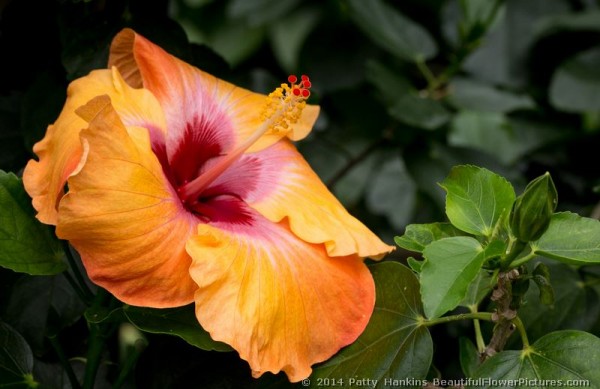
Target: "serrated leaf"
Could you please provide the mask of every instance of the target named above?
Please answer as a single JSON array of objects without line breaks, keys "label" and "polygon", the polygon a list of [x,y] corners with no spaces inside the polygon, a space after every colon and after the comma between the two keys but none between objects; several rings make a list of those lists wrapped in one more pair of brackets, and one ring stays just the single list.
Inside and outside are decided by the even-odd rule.
[{"label": "serrated leaf", "polygon": [[390,116],[402,122],[411,126],[428,130],[434,130],[445,124],[450,120],[451,116],[450,112],[439,101],[424,97],[421,97],[411,93],[407,93],[398,95],[395,102],[388,110]]},{"label": "serrated leaf", "polygon": [[395,237],[395,242],[398,246],[411,251],[422,252],[425,247],[435,241],[443,238],[466,235],[466,234],[449,223],[431,223],[429,224],[411,224],[407,226],[404,235]]},{"label": "serrated leaf", "polygon": [[600,47],[596,47],[577,55],[560,66],[554,75],[551,82],[549,95],[552,105],[558,109],[570,112],[600,111]]},{"label": "serrated leaf", "polygon": [[583,217],[570,212],[563,212],[554,214],[546,231],[539,239],[531,244],[533,250],[536,254],[560,261],[566,263],[580,265],[600,263],[600,221],[594,219]]},{"label": "serrated leaf", "polygon": [[231,347],[223,343],[212,340],[209,333],[202,328],[196,318],[193,304],[182,307],[162,309],[146,308],[130,306],[123,307],[123,311],[128,320],[136,327],[140,330],[151,333],[172,335],[180,337],[190,344],[204,350],[227,351],[232,351]]},{"label": "serrated leaf", "polygon": [[363,32],[371,38],[373,42],[385,50],[397,56],[402,59],[415,61],[420,58],[427,59],[434,57],[437,53],[437,45],[426,29],[402,14],[396,9],[381,0],[372,0],[368,1],[358,0],[349,0],[348,4],[352,18]]},{"label": "serrated leaf", "polygon": [[33,379],[32,373],[33,369],[33,355],[29,346],[23,337],[11,327],[0,321],[0,387],[21,388],[34,388],[38,385]]},{"label": "serrated leaf", "polygon": [[426,316],[431,319],[439,317],[458,306],[465,296],[469,287],[479,272],[485,260],[484,249],[478,241],[471,237],[452,237],[438,240],[430,244],[424,249],[423,254],[426,259],[420,274],[421,292]]},{"label": "serrated leaf", "polygon": [[597,362],[600,358],[600,339],[591,334],[578,331],[561,331],[548,334],[538,340],[528,349],[521,351],[503,351],[495,355],[483,363],[475,372],[472,378],[476,380],[480,378],[489,380],[492,382],[472,387],[479,388],[505,388],[505,380],[514,380],[515,384],[510,387],[514,388],[549,387],[550,383],[542,384],[539,380],[560,381],[565,384],[570,380],[579,380],[579,384],[570,387],[581,386],[600,387],[600,371],[597,367]]},{"label": "serrated leaf", "polygon": [[441,185],[447,191],[446,202],[446,214],[453,225],[462,230],[475,235],[490,236],[502,214],[509,212],[515,199],[515,193],[511,184],[504,178],[486,169],[467,165],[455,166]]},{"label": "serrated leaf", "polygon": [[51,275],[60,273],[66,269],[66,263],[62,260],[63,254],[60,242],[56,238],[49,227],[42,224],[34,218],[34,211],[31,205],[31,200],[23,188],[21,180],[11,173],[0,171],[0,266],[19,272],[23,272],[33,275]]},{"label": "serrated leaf", "polygon": [[506,113],[516,110],[531,109],[535,107],[535,104],[529,96],[495,88],[491,85],[465,78],[458,78],[453,80],[449,87],[450,93],[448,97],[451,104],[462,109],[491,112]]},{"label": "serrated leaf", "polygon": [[353,344],[342,350],[331,359],[315,367],[310,379],[316,383],[319,378],[343,379],[347,383],[349,378],[367,377],[372,380],[403,379],[410,377],[418,380],[426,377],[432,360],[433,348],[431,337],[427,328],[419,324],[423,314],[419,293],[418,281],[410,269],[392,261],[370,266],[376,285],[376,302],[373,314],[365,330]]}]

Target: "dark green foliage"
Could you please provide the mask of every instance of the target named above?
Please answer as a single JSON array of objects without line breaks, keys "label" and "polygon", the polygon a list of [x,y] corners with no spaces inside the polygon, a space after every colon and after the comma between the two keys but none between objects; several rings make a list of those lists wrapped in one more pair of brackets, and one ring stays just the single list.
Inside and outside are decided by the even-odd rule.
[{"label": "dark green foliage", "polygon": [[[529,378],[534,365],[540,367],[538,378],[568,377],[567,371],[598,384],[597,368],[586,366],[597,358],[600,312],[597,265],[600,261],[600,173],[596,162],[600,139],[600,6],[595,0],[307,0],[11,0],[0,2],[0,266],[0,385],[14,383],[16,387],[34,387],[37,381],[50,387],[68,385],[68,372],[50,338],[61,340],[66,357],[86,357],[89,328],[105,328],[111,332],[96,381],[110,387],[131,354],[119,349],[116,328],[130,322],[149,339],[149,346],[125,381],[131,387],[290,387],[283,375],[252,379],[247,365],[238,358],[228,347],[214,341],[196,324],[191,306],[172,310],[126,307],[100,292],[93,305],[80,281],[74,292],[68,280],[64,250],[49,227],[39,224],[18,176],[63,105],[68,82],[105,65],[112,36],[124,27],[131,27],[180,58],[226,80],[266,94],[292,73],[310,75],[314,87],[310,102],[321,105],[321,114],[312,135],[297,145],[311,165],[348,209],[389,243],[401,246],[389,259],[407,262],[416,274],[394,262],[371,266],[378,298],[373,319],[359,340],[331,359],[315,366],[311,386],[316,387],[318,379],[383,378],[425,378],[431,366],[433,349],[443,349],[446,357],[433,360],[442,378],[477,377]],[[498,273],[514,269],[520,272],[511,303],[527,329],[532,345],[524,350],[514,334],[507,350],[479,364],[480,344],[457,336],[473,339],[472,326],[438,326],[431,336],[427,327],[456,310],[485,311],[492,301]],[[74,374],[83,378],[85,367],[72,361]],[[534,267],[530,261],[541,256],[553,261]],[[556,191],[561,201],[556,212]]]}]

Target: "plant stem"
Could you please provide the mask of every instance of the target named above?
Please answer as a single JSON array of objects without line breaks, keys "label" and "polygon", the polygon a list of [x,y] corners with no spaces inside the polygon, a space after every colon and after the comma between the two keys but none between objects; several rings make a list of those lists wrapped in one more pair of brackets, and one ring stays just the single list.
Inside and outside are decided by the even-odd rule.
[{"label": "plant stem", "polygon": [[416,58],[415,63],[418,69],[421,73],[427,82],[427,89],[430,93],[436,89],[439,84],[438,80],[433,73],[429,68],[424,60],[423,56],[420,55]]},{"label": "plant stem", "polygon": [[80,389],[81,386],[73,370],[71,365],[64,352],[60,343],[55,335],[51,336],[47,336],[50,343],[58,357],[62,366],[67,374],[70,384],[73,389]]},{"label": "plant stem", "polygon": [[523,345],[523,349],[526,349],[530,347],[529,341],[527,335],[525,327],[523,323],[519,317],[518,316],[513,319],[512,318],[512,322],[516,327],[519,332]]},{"label": "plant stem", "polygon": [[519,240],[515,240],[512,245],[509,252],[506,256],[506,257],[502,259],[500,264],[502,269],[508,269],[512,262],[524,249],[527,245],[528,244]]},{"label": "plant stem", "polygon": [[[83,389],[93,389],[97,372],[101,362],[102,353],[105,347],[105,341],[110,335],[116,327],[111,323],[104,324],[100,323],[89,323],[90,332],[88,348],[86,358],[85,374],[83,384]],[[99,288],[92,305],[92,308],[97,308],[104,305],[105,302],[111,297],[106,290]]]},{"label": "plant stem", "polygon": [[85,280],[81,274],[78,267],[77,262],[73,256],[70,246],[68,241],[64,240],[61,240],[63,247],[65,253],[71,269],[74,275],[80,286],[81,290],[88,299],[88,302],[94,298],[94,294],[92,292],[89,288]]},{"label": "plant stem", "polygon": [[[485,349],[485,344],[481,330],[480,321],[479,319],[474,319],[473,322],[475,335],[476,345],[479,353],[482,353]],[[470,307],[470,309],[472,313],[477,313],[477,307],[478,306],[474,305]]]},{"label": "plant stem", "polygon": [[423,319],[423,325],[428,327],[431,326],[444,323],[461,320],[481,320],[492,321],[492,313],[486,312],[474,312],[470,313],[467,313],[448,316],[438,318],[434,319]]},{"label": "plant stem", "polygon": [[137,340],[134,346],[129,347],[130,351],[116,380],[113,385],[113,389],[118,389],[122,386],[126,379],[129,375],[136,362],[141,354],[141,352],[145,349],[146,345],[145,341]]},{"label": "plant stem", "polygon": [[529,261],[535,257],[536,257],[536,254],[533,250],[532,252],[528,254],[523,257],[513,261],[510,265],[511,268],[516,268],[520,266]]}]

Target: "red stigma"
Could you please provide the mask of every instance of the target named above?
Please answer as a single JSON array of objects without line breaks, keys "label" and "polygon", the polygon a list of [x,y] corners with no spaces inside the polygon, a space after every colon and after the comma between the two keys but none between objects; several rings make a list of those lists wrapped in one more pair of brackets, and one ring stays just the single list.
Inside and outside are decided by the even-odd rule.
[{"label": "red stigma", "polygon": [[298,79],[297,78],[295,75],[289,75],[287,80],[288,80],[289,83],[294,84],[296,83]]},{"label": "red stigma", "polygon": [[293,89],[293,93],[295,96],[299,96],[301,92],[299,88],[295,88]]},{"label": "red stigma", "polygon": [[302,95],[304,98],[308,98],[310,95],[310,91],[307,89],[302,89]]}]

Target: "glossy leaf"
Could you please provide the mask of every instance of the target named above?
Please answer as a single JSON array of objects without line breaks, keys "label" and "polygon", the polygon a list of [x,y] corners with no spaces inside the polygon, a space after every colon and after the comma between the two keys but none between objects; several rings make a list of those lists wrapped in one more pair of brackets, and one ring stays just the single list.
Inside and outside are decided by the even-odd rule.
[{"label": "glossy leaf", "polygon": [[343,379],[347,384],[350,378],[370,378],[371,380],[402,379],[409,377],[416,379],[425,379],[432,360],[433,348],[431,337],[427,328],[419,324],[423,314],[419,293],[418,281],[410,269],[393,261],[370,266],[375,281],[377,294],[374,312],[366,329],[354,343],[341,351],[329,360],[315,367],[310,380],[316,384],[320,378]]},{"label": "glossy leaf", "polygon": [[372,40],[377,45],[402,59],[415,61],[419,58],[428,59],[436,55],[437,51],[437,45],[428,32],[421,26],[408,18],[382,0],[371,0],[367,2],[360,0],[349,0],[348,4],[352,18],[357,24]]},{"label": "glossy leaf", "polygon": [[395,237],[395,243],[399,246],[407,250],[418,252],[422,252],[426,246],[433,242],[443,238],[466,235],[466,234],[449,223],[432,223],[428,224],[411,224],[407,226],[404,235]]},{"label": "glossy leaf", "polygon": [[511,184],[504,178],[486,169],[467,165],[454,167],[441,185],[447,191],[446,204],[446,213],[449,219],[454,226],[469,233],[477,235],[490,236],[502,214],[509,212],[515,199],[515,193]]},{"label": "glossy leaf", "polygon": [[480,243],[472,237],[452,237],[438,240],[425,247],[423,254],[426,259],[420,274],[421,292],[426,316],[431,319],[439,317],[456,307],[464,298],[470,285],[479,273],[485,259],[484,251]]},{"label": "glossy leaf", "polygon": [[178,308],[158,309],[129,306],[123,307],[123,311],[128,320],[135,326],[142,331],[152,333],[173,335],[181,338],[193,346],[206,350],[225,351],[233,350],[226,344],[212,340],[209,333],[202,328],[196,319],[193,304]]},{"label": "glossy leaf", "polygon": [[550,88],[550,101],[557,109],[572,112],[596,111],[600,110],[600,48],[594,48],[577,55],[573,59],[569,60],[557,70],[553,77]]},{"label": "glossy leaf", "polygon": [[391,70],[390,68],[377,61],[372,60],[366,63],[366,76],[368,81],[376,88],[387,107],[393,107],[397,101],[399,96],[410,93],[413,89],[410,82],[405,75],[400,72]]},{"label": "glossy leaf", "polygon": [[36,388],[39,384],[35,382],[32,375],[33,367],[33,355],[29,346],[23,337],[11,327],[0,321],[0,387],[7,387],[19,389],[24,388]]},{"label": "glossy leaf", "polygon": [[554,214],[546,231],[539,240],[532,242],[532,249],[537,254],[566,263],[581,265],[600,263],[600,221],[595,219],[588,218],[569,212],[563,212]]},{"label": "glossy leaf", "polygon": [[561,331],[548,334],[538,340],[528,349],[521,351],[503,351],[495,355],[481,365],[475,372],[472,378],[476,380],[480,378],[492,380],[491,384],[472,386],[478,388],[497,388],[506,387],[503,380],[514,380],[513,388],[545,387],[554,386],[549,383],[541,384],[539,380],[548,380],[561,381],[565,386],[569,380],[578,380],[579,384],[573,384],[569,387],[583,386],[600,387],[600,371],[597,367],[597,362],[600,357],[600,339],[591,334],[578,331]]},{"label": "glossy leaf", "polygon": [[60,273],[66,269],[66,263],[62,260],[63,252],[60,243],[53,234],[48,226],[43,225],[34,218],[34,211],[31,205],[31,200],[23,188],[21,180],[11,173],[6,173],[0,169],[0,266],[19,272],[23,272],[33,275],[50,275]]}]

